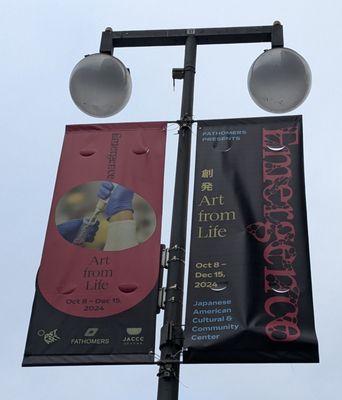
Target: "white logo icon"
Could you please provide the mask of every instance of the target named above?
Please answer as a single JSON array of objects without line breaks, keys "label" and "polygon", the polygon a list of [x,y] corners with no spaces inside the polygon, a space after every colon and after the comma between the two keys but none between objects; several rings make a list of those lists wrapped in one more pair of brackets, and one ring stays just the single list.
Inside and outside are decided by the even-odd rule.
[{"label": "white logo icon", "polygon": [[135,336],[140,334],[142,332],[142,328],[127,328],[126,331],[129,335],[135,335]]},{"label": "white logo icon", "polygon": [[49,332],[46,332],[42,329],[37,332],[38,336],[41,336],[45,342],[45,343],[50,344],[55,342],[61,339],[57,334],[57,329],[55,329]]},{"label": "white logo icon", "polygon": [[88,328],[84,334],[85,337],[91,337],[95,336],[99,329],[97,328]]}]

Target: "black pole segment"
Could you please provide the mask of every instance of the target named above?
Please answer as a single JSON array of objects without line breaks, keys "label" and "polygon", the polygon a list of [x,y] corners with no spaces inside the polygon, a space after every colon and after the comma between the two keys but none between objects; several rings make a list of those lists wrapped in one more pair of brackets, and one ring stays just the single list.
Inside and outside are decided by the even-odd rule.
[{"label": "black pole segment", "polygon": [[283,31],[283,27],[279,21],[275,21],[272,28],[272,48],[282,47],[284,46]]},{"label": "black pole segment", "polygon": [[124,31],[111,32],[112,47],[130,47],[153,46],[166,46],[185,45],[189,35],[196,36],[197,45],[216,44],[252,43],[263,42],[272,42],[272,37],[275,31],[273,25],[268,26],[238,27],[208,28],[183,29],[165,30]]},{"label": "black pole segment", "polygon": [[183,344],[182,315],[186,237],[189,179],[191,144],[191,132],[192,124],[196,54],[197,45],[195,35],[189,35],[186,40],[185,48],[183,88],[177,160],[172,221],[169,254],[164,320],[164,324],[161,330],[161,340],[160,344],[161,356],[159,373],[158,400],[177,400],[179,388],[179,362]]},{"label": "black pole segment", "polygon": [[114,51],[112,36],[113,32],[111,28],[106,28],[102,33],[100,47],[100,53],[104,53],[106,54],[113,55],[113,49]]}]

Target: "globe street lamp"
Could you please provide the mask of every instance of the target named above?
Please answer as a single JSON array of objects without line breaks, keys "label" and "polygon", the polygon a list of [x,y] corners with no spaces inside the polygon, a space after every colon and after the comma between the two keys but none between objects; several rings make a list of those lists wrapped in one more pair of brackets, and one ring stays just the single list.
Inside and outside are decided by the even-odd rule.
[{"label": "globe street lamp", "polygon": [[196,53],[198,45],[270,42],[273,47],[256,59],[249,72],[248,87],[253,100],[264,110],[277,113],[287,112],[295,108],[304,101],[310,90],[311,74],[307,62],[297,53],[283,46],[283,27],[278,21],[269,26],[165,30],[131,31],[116,32],[108,28],[102,33],[100,54],[86,57],[73,70],[70,81],[70,92],[77,106],[86,113],[98,117],[110,116],[120,111],[127,103],[131,90],[131,82],[128,69],[117,59],[112,57],[114,48],[125,47],[164,46],[185,46],[184,68],[174,68],[172,72],[173,79],[183,79],[183,86],[175,185],[170,243],[168,251],[169,257],[165,303],[160,307],[164,309],[164,321],[161,329],[158,396],[159,400],[178,400],[180,359],[183,348],[182,312],[183,308],[184,258],[186,243],[188,197],[191,143],[191,133],[193,118],[194,81],[196,69]]},{"label": "globe street lamp", "polygon": [[248,87],[250,95],[256,104],[263,109],[269,112],[278,113],[285,113],[293,110],[303,103],[309,93],[311,86],[311,73],[309,65],[303,57],[293,50],[286,48],[274,48],[270,50],[267,50],[256,59],[249,70],[248,79]]},{"label": "globe street lamp", "polygon": [[75,66],[70,77],[69,87],[71,96],[78,108],[88,115],[95,117],[109,117],[121,111],[126,105],[130,97],[132,85],[129,71],[121,61],[111,55],[100,53],[96,54],[88,55]]}]

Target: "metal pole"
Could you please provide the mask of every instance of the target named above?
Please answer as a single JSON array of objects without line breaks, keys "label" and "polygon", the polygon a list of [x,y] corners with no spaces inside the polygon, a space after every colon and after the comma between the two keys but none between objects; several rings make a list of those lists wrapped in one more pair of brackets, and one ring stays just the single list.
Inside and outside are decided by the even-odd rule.
[{"label": "metal pole", "polygon": [[158,400],[177,400],[179,385],[179,368],[180,356],[183,346],[182,312],[184,277],[184,265],[186,238],[189,176],[193,103],[196,56],[197,45],[243,43],[271,42],[273,47],[283,47],[283,27],[277,20],[272,26],[236,27],[164,30],[132,31],[113,32],[109,27],[103,32],[100,49],[101,53],[113,54],[113,49],[117,47],[166,46],[185,45],[185,52],[184,69],[174,69],[174,78],[184,80],[183,85],[182,102],[174,197],[171,235],[169,253],[168,271],[164,318],[164,322],[161,332],[160,348],[161,354],[159,374]]},{"label": "metal pole", "polygon": [[191,144],[191,135],[193,107],[196,53],[197,46],[195,35],[189,35],[186,40],[184,61],[182,102],[178,146],[176,173],[174,194],[172,223],[170,243],[164,319],[164,324],[161,330],[161,339],[160,343],[161,357],[159,373],[158,400],[177,400],[179,388],[180,356],[183,344],[182,315],[185,255],[189,179]]}]

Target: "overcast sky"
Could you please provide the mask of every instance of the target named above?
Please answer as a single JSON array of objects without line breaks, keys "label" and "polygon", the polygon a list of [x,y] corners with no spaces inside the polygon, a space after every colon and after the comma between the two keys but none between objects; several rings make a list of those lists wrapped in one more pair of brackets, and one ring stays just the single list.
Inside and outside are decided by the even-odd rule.
[{"label": "overcast sky", "polygon": [[[98,51],[101,32],[107,25],[119,30],[268,25],[279,19],[284,25],[285,45],[301,53],[310,64],[313,76],[313,86],[309,99],[295,112],[304,116],[305,169],[316,327],[320,346],[321,363],[317,365],[191,365],[182,367],[180,399],[194,400],[221,399],[340,399],[342,347],[340,341],[342,328],[341,275],[341,190],[342,106],[341,1],[289,0],[285,1],[185,0],[162,1],[152,0],[110,0],[16,1],[0,0],[0,32],[1,54],[0,72],[1,186],[1,263],[0,396],[2,400],[152,399],[156,397],[156,368],[152,366],[139,367],[131,366],[20,368],[34,293],[35,276],[40,260],[62,142],[65,124],[162,120],[175,120],[179,118],[181,83],[177,82],[175,92],[172,87],[171,68],[183,66],[183,47],[121,49],[115,52],[131,70],[133,82],[132,98],[125,110],[113,118],[98,120],[84,115],[73,105],[68,92],[68,79],[73,66],[86,54]],[[270,115],[257,108],[248,95],[246,81],[249,66],[268,44],[201,46],[198,50],[194,114],[196,119],[263,116]],[[177,137],[172,128],[168,136],[164,199],[163,242],[168,242],[176,144]]]}]

